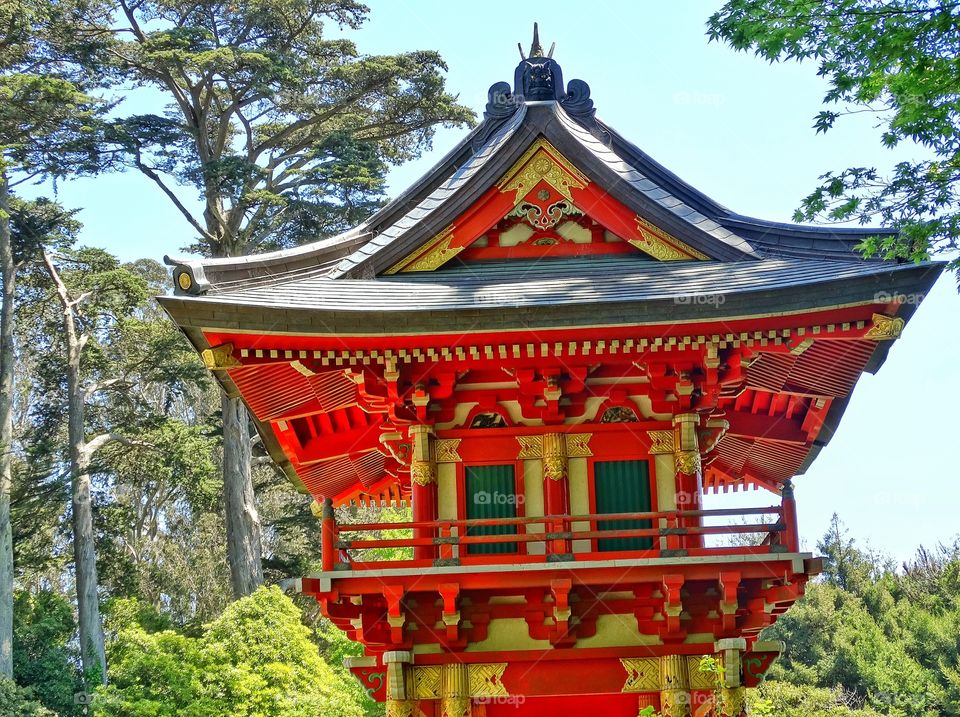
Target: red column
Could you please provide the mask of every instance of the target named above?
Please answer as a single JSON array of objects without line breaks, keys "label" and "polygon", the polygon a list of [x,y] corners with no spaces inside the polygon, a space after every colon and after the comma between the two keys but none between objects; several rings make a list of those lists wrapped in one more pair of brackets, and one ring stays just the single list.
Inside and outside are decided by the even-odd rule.
[{"label": "red column", "polygon": [[[699,415],[694,412],[674,415],[674,450],[676,474],[676,503],[679,511],[700,511],[702,506],[702,471],[697,432],[699,425]],[[697,534],[684,536],[680,544],[685,548],[697,548],[703,546],[703,536]],[[680,527],[700,527],[701,519],[697,517],[688,517],[679,521]]]},{"label": "red column", "polygon": [[[544,516],[570,516],[570,511],[567,469],[566,434],[554,433],[544,435],[542,452],[544,504]],[[571,552],[570,541],[563,539],[547,540],[546,551],[548,555],[565,555]],[[569,527],[563,520],[548,521],[544,524],[547,532],[562,532]]]},{"label": "red column", "polygon": [[[437,474],[430,437],[432,430],[430,426],[419,424],[410,426],[409,434],[412,450],[411,473],[411,496],[413,521],[435,523],[438,515]],[[414,546],[414,560],[434,560],[437,556],[437,549],[435,545]],[[436,538],[436,529],[432,527],[414,529],[413,534],[415,538]]]}]

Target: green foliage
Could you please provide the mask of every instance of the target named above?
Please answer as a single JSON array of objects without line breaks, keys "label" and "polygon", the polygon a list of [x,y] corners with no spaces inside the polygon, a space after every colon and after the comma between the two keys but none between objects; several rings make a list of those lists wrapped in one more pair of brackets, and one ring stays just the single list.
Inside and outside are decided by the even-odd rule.
[{"label": "green foliage", "polygon": [[[862,705],[890,715],[960,715],[955,678],[960,644],[955,637],[960,633],[960,594],[953,579],[960,565],[960,550],[955,546],[934,552],[921,551],[917,559],[900,570],[860,549],[845,534],[841,523],[836,518],[819,546],[826,556],[823,581],[808,586],[806,595],[763,634],[765,638],[785,640],[788,652],[770,669],[770,675],[797,710],[808,709],[817,715],[831,699],[850,708]],[[810,687],[834,690],[832,696],[822,692],[803,696]],[[808,698],[815,703],[801,707]]]},{"label": "green foliage", "polygon": [[110,685],[99,689],[93,702],[93,714],[99,717],[219,717],[224,714],[239,717],[360,717],[364,713],[356,700],[356,692],[341,684],[345,677],[334,672],[320,657],[296,606],[277,587],[263,589],[230,605],[199,637],[191,637],[169,630],[149,632],[136,620],[121,629],[109,646]]},{"label": "green foliage", "polygon": [[0,677],[0,713],[6,717],[58,717],[55,713],[46,708],[39,702],[35,698],[31,690],[18,687],[10,680],[4,677]]},{"label": "green foliage", "polygon": [[806,686],[802,687],[789,683],[766,679],[757,690],[748,690],[748,713],[756,717],[842,717],[846,715],[853,717],[878,717],[884,713],[862,705],[856,696],[839,688],[827,689]]},{"label": "green foliage", "polygon": [[[878,220],[901,231],[899,237],[876,237],[863,242],[862,249],[868,255],[921,260],[936,252],[959,248],[958,181],[960,177],[960,64],[957,52],[960,35],[956,3],[919,0],[732,0],[710,18],[707,31],[712,40],[724,40],[737,50],[751,50],[769,60],[813,61],[830,86],[814,125],[817,132],[827,132],[844,113],[873,112],[885,128],[880,141],[888,148],[912,141],[923,149],[928,158],[899,162],[888,177],[872,167],[854,167],[824,174],[822,184],[806,197],[796,215],[797,220],[859,221],[866,224]],[[953,267],[960,270],[960,260],[954,260]]]},{"label": "green foliage", "polygon": [[75,710],[74,695],[80,691],[80,677],[76,667],[78,657],[70,646],[75,632],[73,609],[69,601],[61,595],[44,590],[36,593],[21,591],[15,595],[14,612],[14,674],[18,685],[32,689],[34,698],[63,717],[73,714]]},{"label": "green foliage", "polygon": [[[170,103],[168,110],[123,117],[113,122],[107,135],[117,162],[143,172],[166,194],[199,235],[198,251],[217,256],[232,256],[268,248],[293,245],[337,233],[357,224],[383,203],[386,166],[417,156],[430,142],[436,125],[454,126],[471,122],[473,113],[444,90],[444,63],[435,51],[417,51],[381,56],[362,55],[352,42],[328,30],[328,25],[357,30],[365,19],[368,8],[352,0],[258,0],[240,3],[215,1],[200,4],[183,0],[148,1],[125,6],[126,12],[106,12],[96,4],[79,13],[84,35],[102,41],[96,72],[124,87],[130,84],[158,89]],[[202,197],[203,214],[187,208],[190,202],[177,194],[185,187]]]}]

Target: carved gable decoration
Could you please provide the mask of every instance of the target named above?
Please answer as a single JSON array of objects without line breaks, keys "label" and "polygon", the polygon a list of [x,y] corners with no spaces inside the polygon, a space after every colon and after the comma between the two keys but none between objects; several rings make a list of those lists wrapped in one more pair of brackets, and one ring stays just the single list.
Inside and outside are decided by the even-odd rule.
[{"label": "carved gable decoration", "polygon": [[709,258],[628,209],[607,194],[545,139],[540,136],[477,204],[438,234],[388,269],[385,273],[433,271],[457,256],[466,261],[473,260],[625,253],[638,250],[658,261],[702,260]]}]

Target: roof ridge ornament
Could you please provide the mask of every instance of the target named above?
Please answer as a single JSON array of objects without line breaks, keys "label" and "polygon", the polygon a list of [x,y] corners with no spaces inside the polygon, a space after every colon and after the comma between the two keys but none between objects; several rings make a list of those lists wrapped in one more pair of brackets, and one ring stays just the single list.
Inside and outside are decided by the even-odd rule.
[{"label": "roof ridge ornament", "polygon": [[[525,55],[521,43],[517,44],[522,60],[530,58],[539,58],[544,57],[544,50],[539,38],[538,23],[534,21],[533,38],[529,55]],[[552,58],[555,49],[556,43],[552,43],[549,51],[546,56],[548,59]]]}]

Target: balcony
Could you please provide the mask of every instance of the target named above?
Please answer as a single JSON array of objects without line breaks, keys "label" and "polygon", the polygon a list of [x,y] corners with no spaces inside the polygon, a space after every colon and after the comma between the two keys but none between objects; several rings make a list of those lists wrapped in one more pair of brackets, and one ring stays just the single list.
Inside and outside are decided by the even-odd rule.
[{"label": "balcony", "polygon": [[[637,559],[721,558],[741,555],[764,556],[798,552],[799,546],[795,509],[792,497],[785,499],[783,505],[753,508],[606,514],[539,516],[497,519],[355,524],[337,524],[331,506],[326,506],[322,520],[322,572],[338,571],[361,572],[371,570],[549,563],[591,563]],[[757,544],[731,544],[730,538],[754,534],[766,536]],[[401,534],[378,538],[385,532]],[[645,542],[648,547],[636,547],[639,541]]]}]

